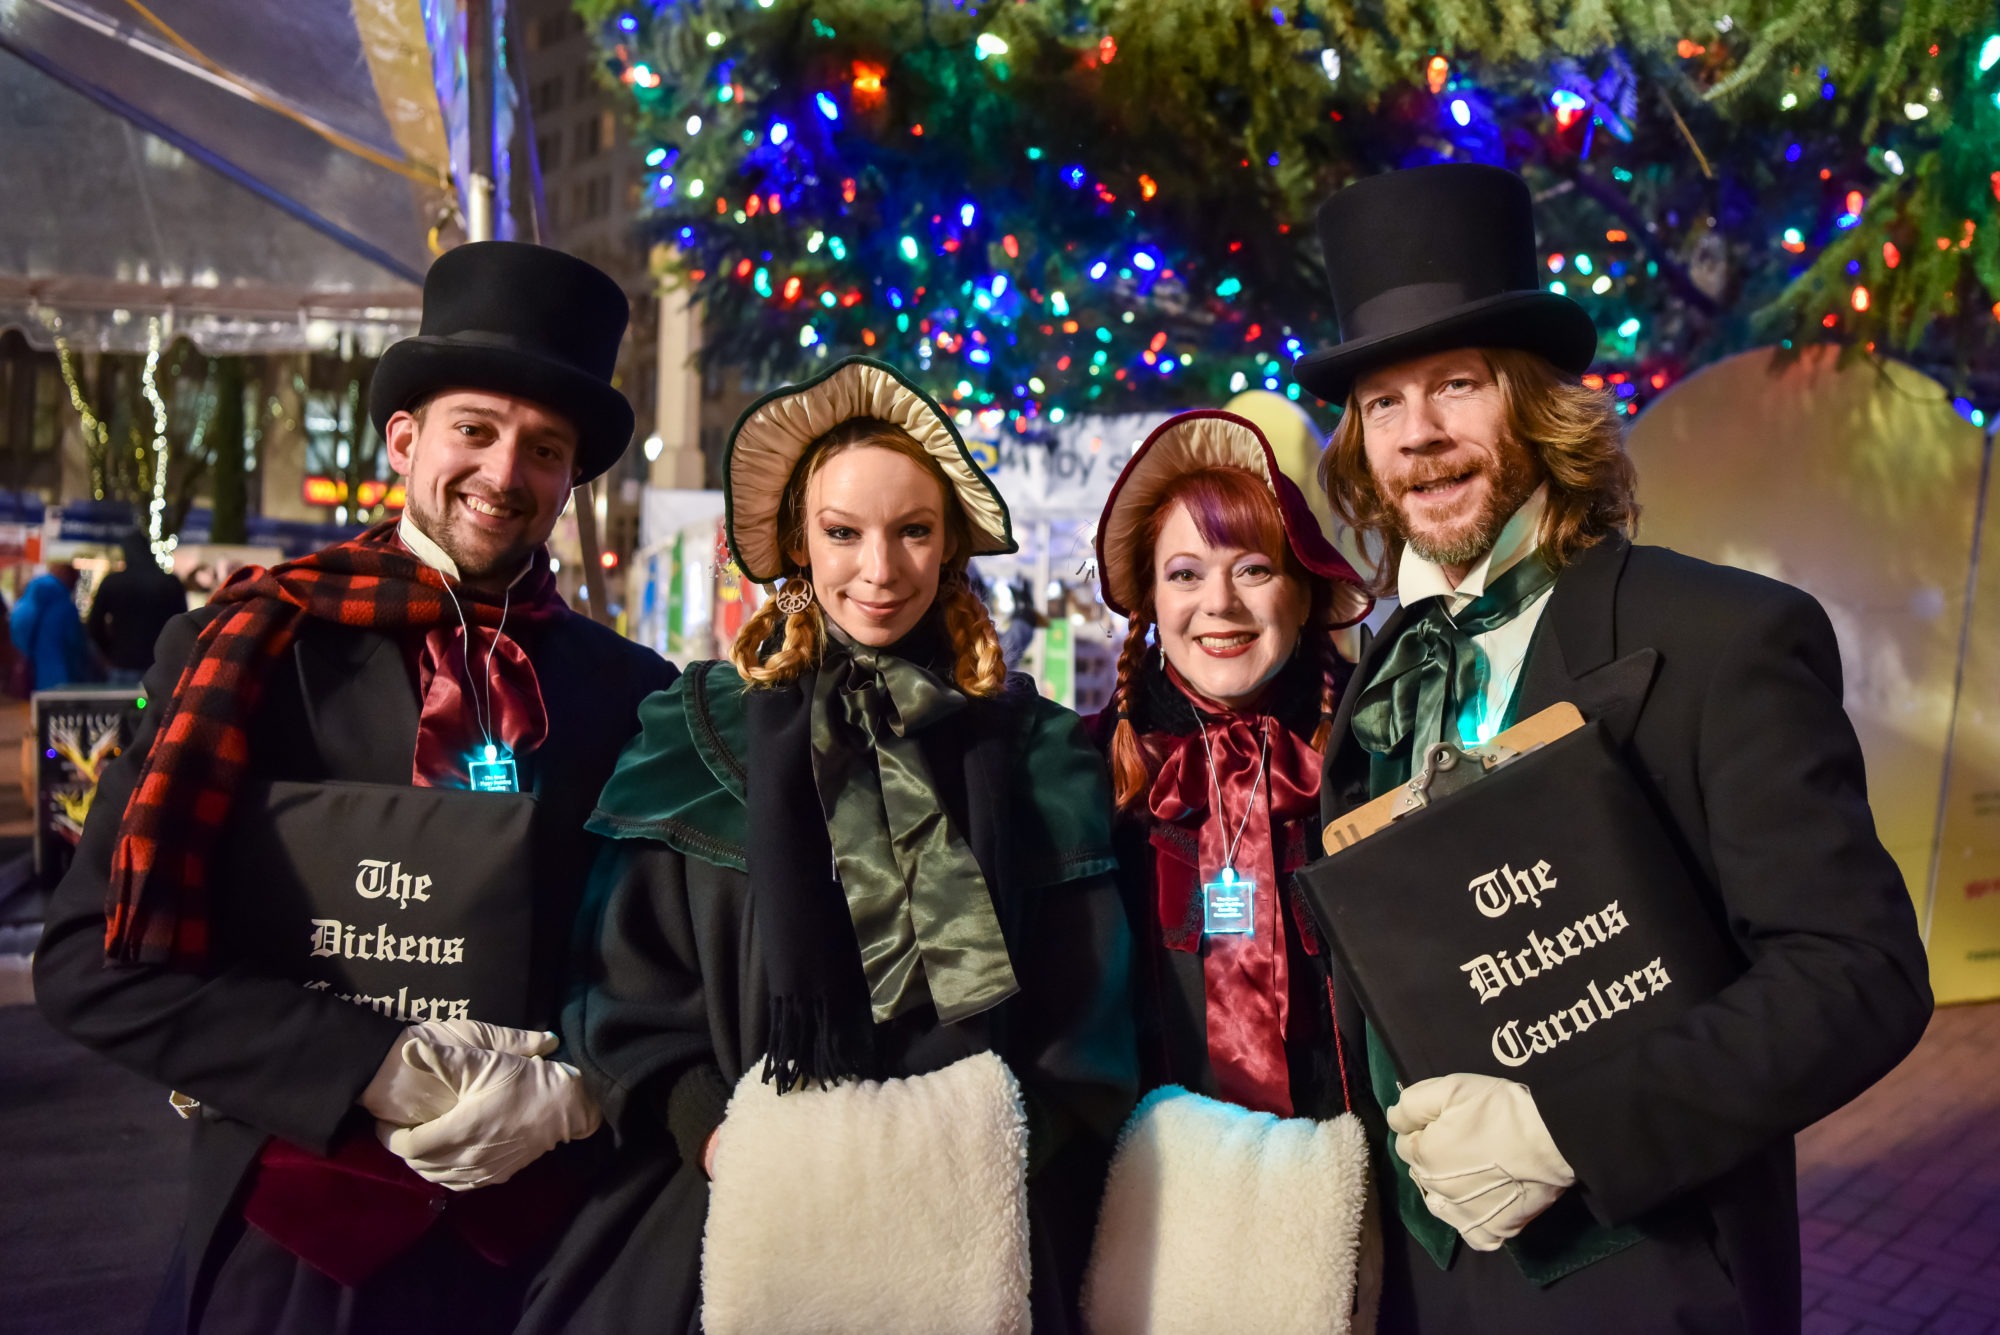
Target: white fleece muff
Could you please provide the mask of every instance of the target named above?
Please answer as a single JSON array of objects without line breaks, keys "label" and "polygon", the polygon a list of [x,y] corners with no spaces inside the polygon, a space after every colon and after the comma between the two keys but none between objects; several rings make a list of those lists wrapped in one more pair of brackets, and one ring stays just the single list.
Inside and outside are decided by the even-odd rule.
[{"label": "white fleece muff", "polygon": [[1210,1335],[1231,1330],[1274,1335],[1358,1335],[1372,1328],[1376,1284],[1367,1283],[1357,1306],[1368,1176],[1367,1146],[1362,1126],[1350,1113],[1328,1121],[1275,1117],[1167,1085],[1144,1098],[1124,1129],[1110,1169],[1083,1297],[1087,1328],[1095,1335]]},{"label": "white fleece muff", "polygon": [[996,1055],[983,1052],[921,1077],[797,1089],[780,1097],[752,1066],[732,1095],[717,1141],[702,1255],[702,1326],[709,1335],[1025,1335],[1029,1330],[1029,1248],[1026,1194],[1027,1133],[1021,1094],[1013,1075]]}]

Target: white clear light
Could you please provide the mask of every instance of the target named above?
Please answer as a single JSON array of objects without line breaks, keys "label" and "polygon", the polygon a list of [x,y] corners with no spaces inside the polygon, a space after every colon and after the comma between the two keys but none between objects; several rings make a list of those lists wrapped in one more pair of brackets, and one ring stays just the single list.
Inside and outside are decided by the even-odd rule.
[{"label": "white clear light", "polygon": [[1468,103],[1463,99],[1453,99],[1450,106],[1452,117],[1457,124],[1462,127],[1468,126],[1471,118],[1471,113]]},{"label": "white clear light", "polygon": [[2000,60],[2000,33],[1988,37],[1982,45],[1978,60],[1979,71],[1983,73],[1991,70]]},{"label": "white clear light", "polygon": [[816,253],[824,243],[824,233],[816,230],[810,236],[807,245],[808,253]]},{"label": "white clear light", "polygon": [[552,556],[550,557],[550,569],[551,573],[556,573],[560,571],[561,565],[560,560]]},{"label": "white clear light", "polygon": [[1592,293],[1603,295],[1611,290],[1613,280],[1607,275],[1600,275],[1591,286]]},{"label": "white clear light", "polygon": [[1242,392],[1247,386],[1248,380],[1244,372],[1238,371],[1232,375],[1229,384],[1229,388],[1232,393]]},{"label": "white clear light", "polygon": [[1046,384],[1038,377],[1031,377],[1028,382],[1028,386],[1034,393],[1039,394],[1046,392]]},{"label": "white clear light", "polygon": [[1005,275],[996,274],[990,285],[991,295],[996,298],[1004,295],[1008,286],[1008,281]]},{"label": "white clear light", "polygon": [[783,122],[777,122],[772,127],[770,133],[770,142],[774,145],[783,145],[789,137],[789,126]]},{"label": "white clear light", "polygon": [[690,136],[698,135],[704,123],[700,115],[696,114],[688,117],[685,123],[685,132]]},{"label": "white clear light", "polygon": [[1894,150],[1886,150],[1883,155],[1885,164],[1897,175],[1903,174],[1905,170],[1904,162],[1898,153]]},{"label": "white clear light", "polygon": [[1929,113],[1929,108],[1922,103],[1914,102],[1905,103],[1903,110],[1906,116],[1911,120],[1919,120],[1925,118]]},{"label": "white clear light", "polygon": [[721,32],[712,30],[706,36],[706,42],[709,47],[714,48],[721,46],[723,44],[724,38]]},{"label": "white clear light", "polygon": [[649,436],[644,443],[644,454],[648,462],[657,461],[663,451],[664,443],[662,437],[656,433]]},{"label": "white clear light", "polygon": [[1781,109],[1788,110],[1795,108],[1798,102],[1796,94],[1787,92],[1781,99],[1780,104]]},{"label": "white clear light", "polygon": [[799,343],[802,348],[812,346],[818,342],[818,334],[812,325],[808,324],[801,329],[799,337]]},{"label": "white clear light", "polygon": [[1050,410],[1048,415],[1050,422],[1060,424],[1064,419],[1066,415],[1064,408],[1058,406]]},{"label": "white clear light", "polygon": [[1337,82],[1341,72],[1341,58],[1338,52],[1328,47],[1320,53],[1320,62],[1323,71],[1329,82]]},{"label": "white clear light", "polygon": [[991,33],[983,33],[975,40],[976,51],[980,58],[1003,55],[1009,51],[1009,45],[1005,40]]},{"label": "white clear light", "polygon": [[962,203],[959,213],[962,225],[968,227],[972,225],[976,216],[976,207],[970,202]]},{"label": "white clear light", "polygon": [[1560,280],[1555,280],[1548,283],[1548,290],[1557,295],[1566,295],[1567,291],[1566,284]]}]

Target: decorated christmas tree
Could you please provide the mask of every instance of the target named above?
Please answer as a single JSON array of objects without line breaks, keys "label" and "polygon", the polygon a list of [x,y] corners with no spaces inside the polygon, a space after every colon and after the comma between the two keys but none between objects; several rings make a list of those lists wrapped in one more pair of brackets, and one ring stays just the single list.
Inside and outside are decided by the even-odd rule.
[{"label": "decorated christmas tree", "polygon": [[579,0],[601,34],[608,75],[626,87],[650,171],[641,218],[703,310],[706,360],[774,379],[803,374],[825,357],[866,351],[920,371],[966,413],[1002,414],[1022,431],[1072,415],[1218,403],[1248,386],[1296,394],[1289,363],[1335,333],[1311,219],[1318,200],[1358,175],[1434,161],[1499,162],[1522,172],[1536,191],[1548,285],[1583,302],[1603,334],[1596,368],[1630,412],[1699,363],[1756,343],[1829,341],[1909,357],[1954,385],[1968,417],[2000,409],[2000,22],[1986,0],[1747,0],[1442,1],[1426,6],[1214,0]]}]

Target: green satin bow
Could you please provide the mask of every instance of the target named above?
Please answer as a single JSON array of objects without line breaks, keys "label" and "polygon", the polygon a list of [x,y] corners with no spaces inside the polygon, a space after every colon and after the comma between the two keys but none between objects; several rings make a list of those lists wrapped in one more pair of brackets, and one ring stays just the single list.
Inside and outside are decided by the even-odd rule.
[{"label": "green satin bow", "polygon": [[944,811],[915,734],[965,709],[966,697],[913,662],[863,645],[831,650],[815,681],[812,720],[813,771],[831,836],[835,868],[847,899],[877,1024],[929,998],[942,1021],[953,1022],[984,1011],[1019,991],[988,885],[973,854]]},{"label": "green satin bow", "polygon": [[[1455,619],[1446,614],[1443,597],[1433,599],[1399,635],[1361,695],[1351,721],[1354,735],[1362,747],[1378,757],[1400,757],[1406,772],[1417,751],[1447,737],[1446,724],[1483,694],[1482,668],[1472,638],[1506,624],[1554,582],[1555,572],[1534,553],[1507,570]],[[1453,728],[1450,740],[1462,740]]]}]

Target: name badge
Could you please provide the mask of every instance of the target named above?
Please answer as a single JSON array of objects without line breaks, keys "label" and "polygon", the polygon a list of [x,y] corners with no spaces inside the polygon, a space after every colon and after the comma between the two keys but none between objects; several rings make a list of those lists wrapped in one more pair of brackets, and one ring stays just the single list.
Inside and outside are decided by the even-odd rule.
[{"label": "name badge", "polygon": [[1203,883],[1204,933],[1212,935],[1230,934],[1251,935],[1254,931],[1254,880],[1239,877],[1233,868],[1225,867],[1217,879]]},{"label": "name badge", "polygon": [[516,765],[512,757],[489,760],[476,760],[468,763],[468,772],[471,790],[494,793],[514,793],[519,791]]}]

